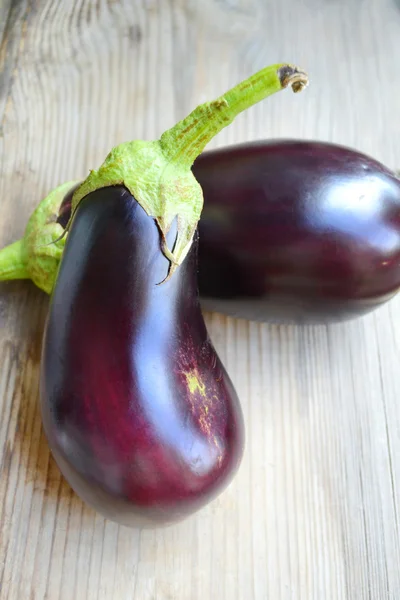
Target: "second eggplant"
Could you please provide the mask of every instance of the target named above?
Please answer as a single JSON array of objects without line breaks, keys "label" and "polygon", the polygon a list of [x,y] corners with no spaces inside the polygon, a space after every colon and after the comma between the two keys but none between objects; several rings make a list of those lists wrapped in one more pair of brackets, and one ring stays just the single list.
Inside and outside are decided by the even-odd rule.
[{"label": "second eggplant", "polygon": [[400,288],[400,181],[392,172],[379,162],[355,150],[331,143],[293,140],[272,140],[239,145],[203,153],[195,162],[193,172],[203,188],[205,203],[199,226],[199,285],[203,308],[239,317],[261,321],[307,323],[337,322],[360,316],[377,308],[394,296]]}]

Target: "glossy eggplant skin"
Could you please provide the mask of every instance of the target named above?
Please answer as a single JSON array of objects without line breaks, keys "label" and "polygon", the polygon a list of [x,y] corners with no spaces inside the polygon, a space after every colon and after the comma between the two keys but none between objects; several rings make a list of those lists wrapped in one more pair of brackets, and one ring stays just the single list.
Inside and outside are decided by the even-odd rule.
[{"label": "glossy eggplant skin", "polygon": [[234,146],[204,153],[194,162],[193,173],[203,188],[205,203],[199,226],[199,286],[203,308],[250,319],[280,322],[336,322],[363,315],[390,299],[400,289],[400,181],[380,163],[356,151],[334,144],[310,141],[272,140]]},{"label": "glossy eggplant skin", "polygon": [[[44,428],[52,451],[63,474],[80,497],[105,516],[125,525],[160,526],[182,519],[208,503],[229,483],[240,463],[244,442],[243,418],[235,390],[209,338],[198,301],[197,278],[197,240],[183,263],[165,283],[158,285],[167,275],[169,262],[160,250],[160,236],[157,226],[123,186],[100,189],[86,196],[78,207],[69,233],[52,298],[44,337],[41,379],[41,403]],[[171,230],[168,241],[172,244],[175,234]]]}]

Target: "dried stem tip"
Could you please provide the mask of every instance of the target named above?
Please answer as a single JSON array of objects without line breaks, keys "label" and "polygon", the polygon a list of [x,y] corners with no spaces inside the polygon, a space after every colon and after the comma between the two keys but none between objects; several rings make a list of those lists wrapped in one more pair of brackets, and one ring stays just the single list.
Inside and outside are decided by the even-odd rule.
[{"label": "dried stem tip", "polygon": [[308,86],[309,81],[307,73],[301,70],[294,66],[290,65],[284,65],[279,69],[278,74],[282,87],[285,88],[291,86],[294,93],[298,93]]}]

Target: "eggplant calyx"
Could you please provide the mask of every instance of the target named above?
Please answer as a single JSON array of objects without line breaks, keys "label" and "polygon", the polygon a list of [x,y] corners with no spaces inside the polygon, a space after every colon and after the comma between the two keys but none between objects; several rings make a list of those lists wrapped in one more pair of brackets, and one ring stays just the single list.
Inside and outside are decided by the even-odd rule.
[{"label": "eggplant calyx", "polygon": [[[138,140],[121,144],[112,150],[98,171],[91,171],[88,177],[74,194],[72,201],[72,211],[69,227],[79,202],[88,194],[100,188],[119,185],[124,185],[149,216],[155,219],[160,230],[162,250],[171,263],[170,274],[184,259],[191,246],[192,239],[201,213],[203,202],[202,189],[189,168],[185,170],[168,161],[163,152],[159,141],[150,142]],[[177,236],[173,250],[168,249],[165,238],[175,218],[177,218]]]},{"label": "eggplant calyx", "polygon": [[57,221],[60,206],[66,194],[75,186],[78,182],[67,182],[53,190],[47,197],[42,200],[29,219],[23,238],[0,250],[0,281],[16,279],[31,279],[35,285],[47,293],[51,293],[55,282],[65,242],[63,227]]},{"label": "eggplant calyx", "polygon": [[[161,238],[161,249],[170,262],[168,279],[185,258],[191,246],[203,206],[203,192],[191,171],[192,164],[212,138],[233,121],[238,114],[267,97],[290,86],[296,93],[308,85],[308,75],[298,67],[283,63],[266,67],[239,84],[215,100],[198,106],[184,119],[162,134],[158,141],[137,140],[123,143],[113,148],[98,171],[91,171],[86,179],[73,195],[71,217],[66,229],[70,227],[80,201],[88,194],[103,187],[124,185],[148,215],[154,218],[160,230]],[[177,234],[173,248],[168,248],[165,240],[172,223],[177,218]]]}]

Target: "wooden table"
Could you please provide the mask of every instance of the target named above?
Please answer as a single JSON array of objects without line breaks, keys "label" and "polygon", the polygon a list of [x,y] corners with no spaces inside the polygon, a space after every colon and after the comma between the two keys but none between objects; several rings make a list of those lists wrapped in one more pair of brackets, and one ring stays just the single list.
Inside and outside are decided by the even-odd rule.
[{"label": "wooden table", "polygon": [[[100,600],[398,600],[400,596],[400,299],[395,299],[365,318],[341,325],[310,327],[264,325],[207,314],[209,331],[241,397],[247,428],[247,448],[240,472],[228,490],[200,513],[177,526],[161,530],[129,530],[107,521],[82,504],[64,481],[50,455],[42,429],[37,400],[41,337],[49,299],[27,281],[0,285],[0,599],[5,600]],[[0,246],[21,236],[28,216],[38,201],[60,182],[85,176],[91,167],[97,167],[114,144],[134,138],[154,138],[200,102],[212,98],[266,64],[286,60],[302,65],[312,77],[309,89],[298,96],[284,92],[251,109],[217,137],[210,147],[274,136],[326,139],[356,147],[394,168],[400,165],[400,4],[395,0],[40,0],[1,0],[0,159]]]}]

